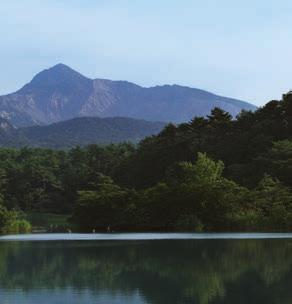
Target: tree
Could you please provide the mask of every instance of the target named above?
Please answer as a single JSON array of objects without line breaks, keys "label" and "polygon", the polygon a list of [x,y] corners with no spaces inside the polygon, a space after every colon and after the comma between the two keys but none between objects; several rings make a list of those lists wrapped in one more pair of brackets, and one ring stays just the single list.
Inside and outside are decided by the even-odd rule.
[{"label": "tree", "polygon": [[130,224],[131,216],[131,209],[135,208],[132,199],[135,193],[130,190],[122,188],[114,184],[110,178],[102,175],[95,191],[79,191],[76,208],[75,207],[73,218],[79,225],[81,229],[89,230],[96,229],[101,229],[106,230],[109,225],[113,229],[118,229],[125,228]]},{"label": "tree", "polygon": [[292,186],[292,140],[285,139],[287,140],[276,141],[272,143],[272,147],[266,152],[256,158],[255,161],[259,169],[260,167],[260,172],[266,172],[282,181],[285,185]]},{"label": "tree", "polygon": [[261,229],[281,230],[282,229],[291,229],[292,225],[291,223],[292,217],[292,195],[288,188],[279,182],[279,180],[275,179],[268,175],[265,175],[255,190],[254,195],[254,203],[257,209],[261,210]]},{"label": "tree", "polygon": [[240,207],[248,190],[223,177],[224,164],[220,161],[215,161],[211,159],[204,153],[198,153],[197,160],[194,164],[187,162],[181,162],[176,170],[178,178],[176,183],[173,182],[174,176],[170,179],[171,184],[175,186],[176,194],[172,194],[172,197],[177,197],[177,202],[180,202],[180,213],[186,222],[190,219],[209,230],[223,229],[232,229],[232,215],[236,213]]},{"label": "tree", "polygon": [[214,107],[216,108],[212,109],[211,114],[207,116],[208,119],[210,124],[213,125],[222,125],[230,123],[232,119],[232,116],[227,112],[221,109],[222,108]]}]

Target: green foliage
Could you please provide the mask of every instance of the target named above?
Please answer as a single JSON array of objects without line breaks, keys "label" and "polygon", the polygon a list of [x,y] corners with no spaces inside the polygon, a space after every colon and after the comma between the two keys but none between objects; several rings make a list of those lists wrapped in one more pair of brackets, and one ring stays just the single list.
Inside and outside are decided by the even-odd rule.
[{"label": "green foliage", "polygon": [[174,225],[174,229],[180,231],[186,231],[203,232],[204,230],[204,226],[200,219],[195,215],[191,214],[184,214],[178,218]]},{"label": "green foliage", "polygon": [[188,170],[190,174],[190,175],[194,175],[193,177],[196,183],[200,184],[204,185],[203,184],[207,185],[216,183],[221,181],[222,179],[222,174],[224,169],[224,165],[222,161],[220,161],[216,162],[207,157],[207,155],[199,152],[195,166],[190,163],[181,163],[185,166],[186,170],[186,175],[188,175]]},{"label": "green foliage", "polygon": [[0,206],[0,232],[6,234],[10,234],[27,233],[31,232],[31,227],[30,223],[26,220],[21,218],[21,213],[18,212],[13,210],[9,211],[4,206]]},{"label": "green foliage", "polygon": [[32,229],[31,224],[27,221],[23,219],[15,219],[17,220],[12,220],[7,222],[7,223],[2,229],[2,233],[7,234],[21,234],[30,233]]},{"label": "green foliage", "polygon": [[276,177],[280,180],[286,184],[290,186],[292,185],[292,174],[291,176],[292,168],[292,140],[282,140],[273,142],[271,148],[257,157],[256,162],[257,166],[260,168],[261,172],[265,172],[270,174]]},{"label": "green foliage", "polygon": [[74,225],[69,221],[70,215],[66,214],[45,213],[45,212],[39,213],[41,212],[28,212],[25,217],[31,224],[34,228],[33,230],[36,231],[60,232],[67,232],[69,228],[71,230],[75,229]]},{"label": "green foliage", "polygon": [[261,180],[261,181],[255,191],[255,206],[260,209],[262,214],[261,219],[264,227],[271,227],[272,229],[285,230],[292,228],[292,194],[287,187],[283,185],[277,180],[267,175]]},{"label": "green foliage", "polygon": [[26,146],[59,149],[66,149],[73,148],[78,145],[83,146],[94,143],[102,145],[107,144],[123,142],[128,142],[136,143],[147,136],[159,133],[166,124],[162,122],[153,122],[123,117],[112,117],[108,118],[90,117],[80,117],[69,120],[58,122],[50,125],[25,127],[16,129],[6,121],[10,129],[0,133],[0,146],[13,147],[21,148]]},{"label": "green foliage", "polygon": [[126,227],[130,224],[131,219],[130,215],[132,206],[131,205],[131,200],[134,194],[134,192],[127,189],[124,189],[114,184],[110,178],[105,176],[100,176],[96,191],[78,191],[78,197],[73,219],[79,224],[82,229],[90,230],[91,229],[107,229],[107,227],[111,227],[111,229]]},{"label": "green foliage", "polygon": [[224,163],[212,160],[205,154],[199,152],[195,163],[187,162],[180,162],[171,173],[167,181],[143,190],[135,191],[115,185],[110,178],[101,175],[95,191],[80,191],[73,218],[83,230],[101,229],[105,230],[108,225],[118,230],[123,229],[148,230],[179,230],[183,231],[222,230],[257,230],[290,229],[289,222],[292,216],[291,207],[291,196],[289,190],[278,182],[267,176],[263,179],[255,190],[249,190],[223,177]]},{"label": "green foliage", "polygon": [[216,108],[206,117],[197,117],[189,122],[178,125],[169,124],[157,135],[146,138],[136,146],[128,143],[104,146],[91,145],[86,147],[76,147],[66,151],[25,148],[18,150],[0,148],[0,203],[9,211],[16,209],[31,213],[72,214],[72,219],[82,230],[105,229],[110,226],[115,230],[188,230],[192,231],[205,230],[211,231],[244,230],[272,231],[291,230],[292,216],[291,202],[292,172],[292,96],[288,94],[282,101],[272,101],[254,112],[243,111],[235,120],[223,110]]}]

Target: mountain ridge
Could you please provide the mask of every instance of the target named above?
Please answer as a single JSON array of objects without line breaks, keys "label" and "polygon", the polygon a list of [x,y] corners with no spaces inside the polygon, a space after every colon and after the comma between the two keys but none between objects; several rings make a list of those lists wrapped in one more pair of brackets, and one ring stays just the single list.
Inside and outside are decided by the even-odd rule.
[{"label": "mountain ridge", "polygon": [[5,147],[13,147],[17,148],[26,146],[33,147],[54,148],[56,149],[71,148],[75,146],[83,146],[91,144],[107,144],[123,142],[128,142],[137,143],[145,137],[158,134],[164,127],[166,123],[160,122],[151,122],[129,118],[119,117],[106,118],[90,117],[79,117],[51,124],[50,125],[15,128],[4,119],[0,119],[0,146]]},{"label": "mountain ridge", "polygon": [[17,126],[43,125],[66,120],[76,117],[90,116],[103,117],[112,117],[116,116],[143,119],[151,121],[180,122],[187,121],[196,116],[206,116],[215,107],[220,107],[235,116],[243,109],[248,110],[256,110],[255,106],[243,101],[217,95],[204,90],[174,84],[149,87],[145,87],[123,80],[118,81],[98,78],[94,79],[89,78],[63,64],[58,64],[50,68],[40,72],[34,76],[32,80],[14,93],[0,96],[0,116],[7,119]]}]

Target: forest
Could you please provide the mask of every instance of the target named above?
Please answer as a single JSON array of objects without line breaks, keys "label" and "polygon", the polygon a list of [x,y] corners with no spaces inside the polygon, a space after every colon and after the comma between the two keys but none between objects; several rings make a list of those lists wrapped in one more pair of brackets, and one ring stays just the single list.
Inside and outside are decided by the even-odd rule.
[{"label": "forest", "polygon": [[106,145],[91,145],[64,150],[25,147],[20,149],[0,148],[0,227],[3,233],[11,231],[23,232],[31,230],[28,214],[46,214],[67,215],[69,226],[79,231],[268,231],[291,231],[292,224],[292,93],[287,93],[281,101],[274,100],[253,112],[243,110],[234,120],[230,114],[218,108],[214,108],[208,117],[196,117],[191,121],[177,125],[169,124],[157,135],[146,138],[136,145],[125,143]]}]

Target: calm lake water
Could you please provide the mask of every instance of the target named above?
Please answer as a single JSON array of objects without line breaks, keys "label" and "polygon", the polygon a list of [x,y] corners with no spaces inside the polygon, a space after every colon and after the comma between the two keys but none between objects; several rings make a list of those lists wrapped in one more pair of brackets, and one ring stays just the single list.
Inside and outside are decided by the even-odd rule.
[{"label": "calm lake water", "polygon": [[276,303],[281,304],[292,303],[292,234],[121,234],[103,234],[89,235],[62,234],[58,235],[30,235],[22,237],[0,237],[0,304],[7,304],[137,304],[175,304],[193,303],[202,304],[269,304]]}]

